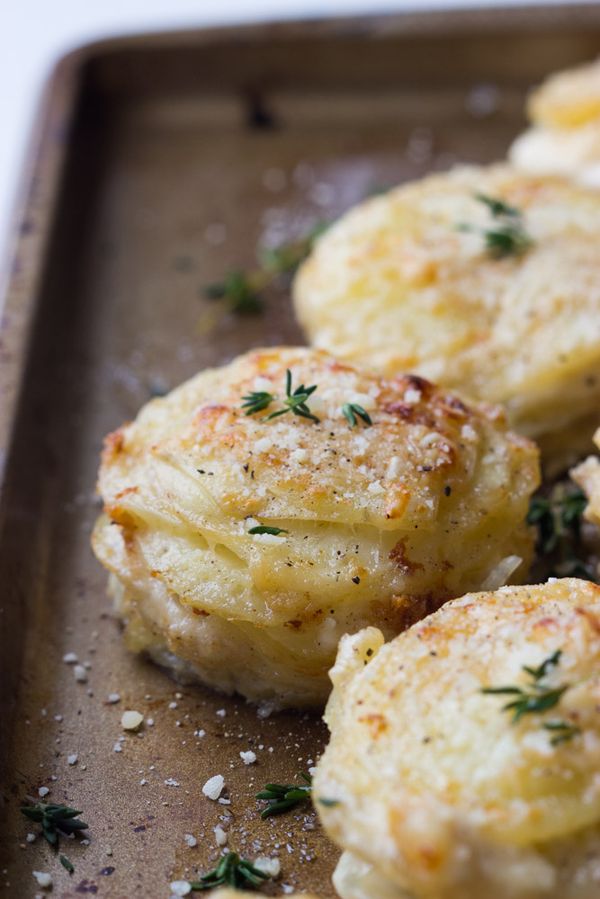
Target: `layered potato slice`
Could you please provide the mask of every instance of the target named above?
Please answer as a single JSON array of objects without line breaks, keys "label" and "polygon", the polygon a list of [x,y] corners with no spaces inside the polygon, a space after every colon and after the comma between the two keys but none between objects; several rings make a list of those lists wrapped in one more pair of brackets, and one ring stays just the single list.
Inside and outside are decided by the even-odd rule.
[{"label": "layered potato slice", "polygon": [[[459,397],[412,375],[385,380],[359,371],[317,350],[281,348],[253,352],[222,368],[202,372],[164,398],[149,401],[134,421],[107,438],[98,482],[106,511],[96,525],[92,543],[99,559],[112,573],[111,588],[131,646],[228,693],[236,691],[253,700],[270,700],[285,707],[322,704],[329,692],[328,671],[341,635],[375,623],[389,638],[448,599],[471,589],[523,579],[531,553],[531,537],[525,522],[529,498],[538,483],[537,449],[529,441],[508,431],[502,410],[488,406],[466,406]],[[285,403],[287,371],[290,391],[316,386],[305,406],[318,421],[295,414]],[[250,415],[242,399],[252,393],[275,397]]]},{"label": "layered potato slice", "polygon": [[509,157],[515,166],[533,174],[567,176],[587,186],[596,188],[600,187],[600,59],[593,62],[551,75],[530,96],[527,109],[532,126],[516,139],[509,152]]},{"label": "layered potato slice", "polygon": [[[412,371],[478,399],[505,404],[512,427],[540,442],[543,458],[551,475],[589,452],[600,400],[600,259],[597,236],[600,231],[600,196],[560,179],[531,177],[502,164],[488,168],[463,167],[400,187],[358,205],[324,233],[296,278],[294,290],[296,312],[311,342],[349,362],[368,366],[388,376],[401,371]],[[526,240],[502,258],[499,231],[514,227]],[[497,199],[516,214],[494,214],[490,206]]]},{"label": "layered potato slice", "polygon": [[585,581],[567,578],[536,586],[506,587],[491,593],[472,594],[451,602],[386,645],[376,627],[343,638],[332,674],[334,689],[325,715],[332,737],[313,779],[313,797],[327,832],[345,851],[333,880],[342,899],[595,899],[600,893],[600,587]]}]

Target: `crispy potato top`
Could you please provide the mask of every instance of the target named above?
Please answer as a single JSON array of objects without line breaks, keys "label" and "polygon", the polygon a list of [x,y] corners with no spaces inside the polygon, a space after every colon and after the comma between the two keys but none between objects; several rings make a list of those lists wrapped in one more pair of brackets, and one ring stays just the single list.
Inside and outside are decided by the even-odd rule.
[{"label": "crispy potato top", "polygon": [[[294,289],[297,313],[312,342],[348,361],[368,365],[388,375],[409,369],[474,397],[506,404],[513,426],[532,436],[555,431],[597,406],[599,387],[596,372],[600,359],[600,258],[596,247],[600,227],[600,196],[557,178],[534,177],[501,165],[488,168],[465,167],[405,185],[356,206],[325,233],[297,276]],[[501,200],[519,212],[521,224],[531,243],[524,252],[495,259],[487,250],[485,233],[498,228],[499,222],[476,194]]]},{"label": "crispy potato top", "polygon": [[[389,879],[425,895],[437,884],[440,896],[463,895],[450,890],[460,852],[474,879],[482,878],[480,859],[487,856],[498,863],[504,850],[507,867],[520,858],[515,853],[544,849],[575,835],[582,843],[586,828],[595,828],[600,821],[600,587],[572,578],[535,586],[505,587],[494,593],[472,594],[451,602],[386,645],[375,628],[343,639],[331,677],[335,686],[326,715],[332,736],[313,783],[317,806],[328,832],[345,848],[371,863]],[[503,708],[525,696],[544,701],[524,712]],[[507,688],[513,692],[486,693],[490,689]],[[514,896],[530,895],[524,886]]]}]

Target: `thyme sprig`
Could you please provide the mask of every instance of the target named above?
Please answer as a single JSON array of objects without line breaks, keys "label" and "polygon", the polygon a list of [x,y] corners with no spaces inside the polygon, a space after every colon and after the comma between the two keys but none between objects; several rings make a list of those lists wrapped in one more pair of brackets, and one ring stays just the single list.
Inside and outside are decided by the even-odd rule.
[{"label": "thyme sprig", "polygon": [[248,271],[232,270],[225,275],[222,281],[208,285],[203,292],[208,299],[227,301],[230,311],[236,314],[255,314],[263,311],[266,291],[280,282],[285,283],[309,254],[316,240],[326,229],[327,225],[319,222],[304,235],[274,248],[260,248],[259,253],[259,266]]},{"label": "thyme sprig", "polygon": [[[562,696],[571,686],[567,683],[556,686],[550,686],[542,682],[551,669],[559,665],[563,650],[559,649],[546,658],[538,667],[523,666],[522,670],[528,675],[530,682],[523,687],[513,685],[482,688],[481,693],[489,695],[504,695],[516,697],[503,706],[502,711],[512,712],[512,723],[517,724],[525,714],[542,713],[558,705]],[[560,730],[562,736],[561,743],[574,736],[578,729],[572,729],[572,734],[567,734],[567,729],[571,729],[566,723],[562,722],[566,726],[559,729],[555,727],[557,722],[547,722],[542,725],[547,730]],[[545,726],[550,723],[550,727]]]},{"label": "thyme sprig", "polygon": [[358,425],[357,417],[363,420],[366,426],[372,426],[372,419],[365,409],[357,403],[345,403],[342,407],[342,412],[352,429]]},{"label": "thyme sprig", "polygon": [[563,577],[568,576],[578,576],[590,580],[597,580],[593,564],[585,559],[587,552],[582,540],[583,513],[587,504],[587,499],[582,490],[569,481],[563,481],[555,485],[548,495],[535,495],[531,501],[527,521],[537,529],[536,547],[540,563],[547,569],[547,576]]},{"label": "thyme sprig", "polygon": [[223,885],[241,889],[255,889],[272,876],[259,869],[249,861],[240,857],[236,852],[229,852],[220,859],[215,869],[202,876],[196,881],[188,881],[192,891],[203,891],[212,889]]},{"label": "thyme sprig", "polygon": [[304,784],[266,784],[262,791],[256,794],[256,798],[268,802],[266,806],[261,813],[261,818],[265,819],[269,817],[283,813],[311,799],[312,781],[311,776],[302,772],[301,777],[305,782]]},{"label": "thyme sprig", "polygon": [[[306,386],[302,384],[292,390],[292,372],[287,368],[286,374],[285,397],[281,398],[285,408],[270,413],[264,420],[269,421],[290,412],[296,415],[318,423],[320,419],[311,412],[307,404],[308,399],[317,389],[317,385]],[[274,394],[263,391],[258,392],[252,392],[242,397],[242,407],[247,415],[253,415],[268,408],[277,398]]]},{"label": "thyme sprig", "polygon": [[40,802],[31,803],[33,804],[21,806],[20,812],[32,821],[41,824],[43,836],[54,849],[58,847],[60,834],[67,836],[88,829],[88,825],[77,817],[82,812],[64,805]]},{"label": "thyme sprig", "polygon": [[474,198],[486,206],[492,217],[491,226],[483,229],[469,224],[460,224],[457,230],[479,233],[483,236],[486,251],[491,258],[496,259],[522,255],[534,244],[530,235],[526,232],[521,211],[497,198],[479,193]]}]

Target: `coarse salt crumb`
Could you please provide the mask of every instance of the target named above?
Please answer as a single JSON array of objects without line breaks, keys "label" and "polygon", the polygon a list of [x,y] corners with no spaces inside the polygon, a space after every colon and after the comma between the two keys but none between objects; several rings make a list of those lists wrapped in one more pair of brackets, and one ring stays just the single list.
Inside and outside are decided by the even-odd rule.
[{"label": "coarse salt crumb", "polygon": [[87,671],[83,665],[79,664],[75,664],[73,670],[74,676],[76,681],[80,683],[86,683],[88,678]]},{"label": "coarse salt crumb", "polygon": [[174,881],[170,883],[170,888],[172,895],[179,897],[183,897],[187,895],[191,892],[191,885],[188,881],[180,880],[178,881]]},{"label": "coarse salt crumb", "polygon": [[106,856],[110,856],[109,857],[113,855],[113,851],[111,847],[107,847],[105,851]]},{"label": "coarse salt crumb", "polygon": [[69,765],[73,765],[77,764],[78,760],[78,754],[74,753],[69,755],[68,754],[67,761]]},{"label": "coarse salt crumb", "polygon": [[208,779],[202,788],[202,793],[208,798],[212,800],[217,800],[219,797],[225,785],[224,777],[219,774]]},{"label": "coarse salt crumb", "polygon": [[59,723],[63,721],[63,716],[60,714],[58,714],[54,716],[54,720]]},{"label": "coarse salt crumb", "polygon": [[245,765],[250,765],[256,762],[257,758],[256,754],[250,750],[248,751],[241,751],[240,756]]},{"label": "coarse salt crumb", "polygon": [[149,718],[146,720],[146,724],[151,727],[154,726],[154,722],[155,723],[153,718]]},{"label": "coarse salt crumb", "polygon": [[195,848],[198,844],[197,839],[191,834],[187,832],[184,836],[184,840],[186,844],[189,848]]},{"label": "coarse salt crumb", "polygon": [[256,868],[274,879],[278,877],[280,873],[280,861],[276,858],[271,858],[263,856],[259,856],[253,863]]},{"label": "coarse salt crumb", "polygon": [[70,665],[78,663],[78,658],[77,654],[73,652],[70,652],[63,655],[63,662]]},{"label": "coarse salt crumb", "polygon": [[35,842],[36,838],[36,834],[31,832],[28,832],[26,836],[26,841],[27,843],[31,843]]},{"label": "coarse salt crumb", "polygon": [[121,717],[121,725],[125,730],[134,731],[138,729],[144,720],[144,716],[140,712],[132,710],[126,710]]},{"label": "coarse salt crumb", "polygon": [[110,693],[107,698],[107,702],[110,704],[115,704],[119,702],[121,698],[119,693]]},{"label": "coarse salt crumb", "polygon": [[113,746],[113,751],[116,752],[122,752],[122,747],[121,743],[117,741]]},{"label": "coarse salt crumb", "polygon": [[312,766],[308,768],[308,772],[311,777],[314,777],[317,771],[317,770],[316,766]]},{"label": "coarse salt crumb", "polygon": [[228,840],[228,836],[226,832],[221,825],[215,825],[214,830],[215,838],[217,845],[221,847],[226,845]]},{"label": "coarse salt crumb", "polygon": [[216,711],[216,715],[223,718],[226,716],[226,710],[224,709],[220,709]]},{"label": "coarse salt crumb", "polygon": [[168,786],[179,787],[180,783],[175,779],[172,777],[170,777],[164,780],[164,784]]},{"label": "coarse salt crumb", "polygon": [[418,403],[421,399],[422,395],[420,390],[414,388],[410,388],[405,391],[403,398],[405,403],[412,404]]},{"label": "coarse salt crumb", "polygon": [[42,798],[48,795],[50,791],[48,787],[43,786],[38,789],[38,795]]},{"label": "coarse salt crumb", "polygon": [[51,889],[53,882],[52,877],[49,873],[45,872],[37,871],[33,871],[33,876],[37,882],[39,886],[45,889]]},{"label": "coarse salt crumb", "polygon": [[168,708],[172,710],[177,709],[178,705],[177,702],[173,701],[171,701],[168,706]]},{"label": "coarse salt crumb", "polygon": [[199,730],[195,731],[194,735],[200,738],[204,737],[206,735],[206,731],[203,729],[197,729]]}]

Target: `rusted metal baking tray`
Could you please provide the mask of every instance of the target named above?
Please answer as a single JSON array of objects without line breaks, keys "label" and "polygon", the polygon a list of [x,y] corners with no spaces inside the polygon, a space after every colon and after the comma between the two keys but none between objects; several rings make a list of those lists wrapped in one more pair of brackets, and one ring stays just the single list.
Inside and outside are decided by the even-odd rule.
[{"label": "rusted metal baking tray", "polygon": [[[32,870],[51,872],[56,897],[168,897],[170,881],[215,866],[215,825],[227,826],[230,847],[248,856],[279,854],[283,876],[265,891],[276,895],[288,884],[332,897],[330,876],[336,857],[309,808],[263,822],[253,795],[267,781],[293,781],[317,756],[327,735],[317,716],[282,714],[260,719],[253,707],[196,687],[178,687],[163,671],[125,651],[105,593],[105,576],[89,550],[89,533],[99,508],[93,489],[102,435],[133,415],[154,390],[169,388],[208,365],[223,362],[251,346],[301,341],[285,291],[272,291],[263,316],[239,318],[203,297],[203,288],[231,268],[252,265],[256,245],[297,236],[378,188],[463,160],[487,161],[499,158],[522,125],[525,90],[548,72],[593,57],[600,51],[600,8],[571,7],[413,15],[270,25],[113,40],[85,48],[60,62],[46,92],[28,176],[28,191],[20,214],[1,329],[0,484],[0,759],[1,763],[0,894],[25,899],[39,892]],[[44,786],[51,800],[79,807],[90,826],[88,846],[75,841],[65,847],[76,871],[70,876],[44,842],[26,842],[31,827],[19,812],[19,803]],[[200,789],[210,774],[224,774],[232,804],[220,805],[203,797]],[[119,742],[121,713],[126,708],[139,710],[155,723]],[[77,682],[63,655],[72,652],[89,664],[86,683]],[[251,747],[259,761],[246,767],[238,754]],[[120,693],[120,703],[106,702],[110,693]]]}]

